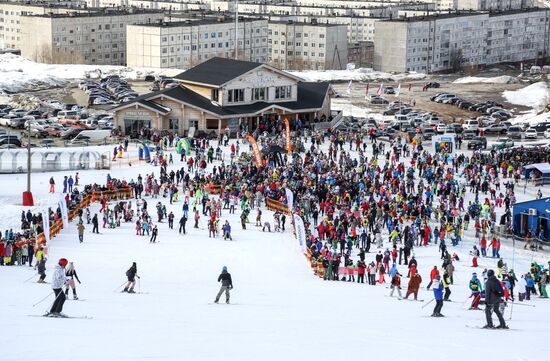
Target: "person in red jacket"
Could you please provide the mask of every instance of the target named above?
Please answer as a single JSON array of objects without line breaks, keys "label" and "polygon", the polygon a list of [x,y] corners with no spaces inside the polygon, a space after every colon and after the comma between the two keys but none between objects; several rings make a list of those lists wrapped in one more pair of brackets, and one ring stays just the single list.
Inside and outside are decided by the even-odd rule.
[{"label": "person in red jacket", "polygon": [[486,256],[487,240],[486,239],[484,235],[483,235],[480,241],[480,246],[481,254],[483,257],[487,257]]},{"label": "person in red jacket", "polygon": [[395,290],[397,290],[399,299],[402,299],[401,288],[401,275],[397,271],[391,281],[391,291],[389,296],[392,297]]},{"label": "person in red jacket", "polygon": [[357,283],[364,283],[364,279],[366,266],[365,262],[360,260],[357,264],[357,272],[358,274]]},{"label": "person in red jacket", "polygon": [[437,270],[437,266],[434,266],[430,273],[430,281],[427,287],[428,291],[429,290],[435,278],[440,274],[438,268]]}]

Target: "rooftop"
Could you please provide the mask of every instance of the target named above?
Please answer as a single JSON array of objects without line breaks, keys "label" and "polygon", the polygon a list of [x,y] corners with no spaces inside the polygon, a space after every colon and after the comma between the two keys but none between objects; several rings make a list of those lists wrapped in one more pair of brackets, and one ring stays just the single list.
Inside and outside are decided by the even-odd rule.
[{"label": "rooftop", "polygon": [[197,83],[219,86],[251,70],[261,66],[263,64],[254,62],[229,59],[226,58],[214,57],[174,77],[175,79]]},{"label": "rooftop", "polygon": [[143,9],[139,9],[135,8],[119,10],[107,10],[103,8],[87,8],[86,11],[65,13],[57,13],[37,14],[23,15],[31,17],[54,18],[75,18],[92,17],[119,16],[147,14],[159,14],[163,13],[163,10]]},{"label": "rooftop", "polygon": [[299,22],[291,20],[285,21],[276,21],[270,20],[269,23],[272,24],[292,25],[307,26],[326,27],[347,26],[346,24],[332,24],[321,22]]},{"label": "rooftop", "polygon": [[[234,18],[226,17],[221,17],[217,18],[211,17],[207,17],[202,19],[198,18],[190,18],[185,20],[179,21],[165,22],[159,23],[161,22],[143,24],[139,24],[139,26],[156,27],[168,28],[179,27],[187,27],[194,26],[215,24],[220,23],[227,23],[234,24],[235,21]],[[268,20],[260,17],[258,18],[247,18],[239,19],[239,23],[244,22],[249,22],[261,20]]]}]

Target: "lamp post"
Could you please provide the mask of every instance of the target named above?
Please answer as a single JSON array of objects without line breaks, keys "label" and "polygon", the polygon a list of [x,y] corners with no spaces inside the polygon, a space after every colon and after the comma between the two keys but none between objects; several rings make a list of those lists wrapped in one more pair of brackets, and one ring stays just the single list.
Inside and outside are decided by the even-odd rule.
[{"label": "lamp post", "polygon": [[34,204],[33,197],[31,191],[31,143],[30,145],[31,137],[31,123],[32,122],[28,121],[27,134],[27,190],[23,194],[23,206],[33,206]]}]

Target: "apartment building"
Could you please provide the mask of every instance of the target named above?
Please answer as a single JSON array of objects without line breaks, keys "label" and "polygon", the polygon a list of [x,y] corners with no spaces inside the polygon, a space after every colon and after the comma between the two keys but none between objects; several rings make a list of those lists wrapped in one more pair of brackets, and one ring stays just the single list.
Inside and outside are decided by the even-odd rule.
[{"label": "apartment building", "polygon": [[21,15],[21,26],[22,30],[20,48],[23,56],[40,62],[51,62],[119,65],[126,65],[126,27],[131,24],[150,23],[162,21],[164,14],[160,11],[134,9],[126,11],[107,11],[80,13],[35,15]]},{"label": "apartment building", "polygon": [[127,33],[128,41],[127,45],[128,61],[128,66],[145,67],[174,68],[189,68],[214,57],[234,58],[237,50],[239,59],[256,62],[268,62],[268,19],[256,18],[240,18],[237,25],[239,32],[235,32],[235,19],[227,16],[200,19],[189,19],[182,21],[145,24],[128,26]]},{"label": "apartment building", "polygon": [[21,17],[27,15],[65,14],[69,12],[86,12],[90,10],[85,9],[85,2],[81,1],[65,1],[55,2],[43,1],[39,2],[19,1],[0,1],[0,48],[6,48],[19,49],[21,44],[22,34]]},{"label": "apartment building", "polygon": [[276,67],[292,70],[300,70],[311,69],[316,70],[345,69],[348,55],[347,44],[347,25],[342,25],[318,23],[313,20],[309,23],[303,23],[291,21],[269,21],[269,63]]},{"label": "apartment building", "polygon": [[454,70],[466,66],[482,66],[504,62],[517,62],[548,57],[549,53],[550,23],[550,9],[529,8],[529,9],[493,12],[460,12],[394,19],[377,22],[376,27],[374,65],[376,70],[401,72],[408,71],[433,72]]}]

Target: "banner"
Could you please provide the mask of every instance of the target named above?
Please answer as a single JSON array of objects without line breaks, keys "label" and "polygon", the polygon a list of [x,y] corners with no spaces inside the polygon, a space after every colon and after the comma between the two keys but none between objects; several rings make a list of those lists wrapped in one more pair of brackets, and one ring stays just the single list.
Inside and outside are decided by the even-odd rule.
[{"label": "banner", "polygon": [[186,156],[190,156],[191,155],[190,142],[188,138],[186,138],[183,140],[183,144],[185,147]]},{"label": "banner", "polygon": [[258,146],[254,138],[249,135],[248,134],[247,138],[251,145],[252,146],[253,152],[255,159],[256,165],[258,168],[262,167],[262,159],[260,151]]},{"label": "banner", "polygon": [[49,208],[46,209],[42,211],[42,216],[43,232],[47,245],[50,241],[50,231],[49,212]]},{"label": "banner", "polygon": [[69,226],[68,208],[66,202],[65,197],[61,194],[59,194],[59,201],[58,201],[61,212],[61,214],[63,222],[63,226],[66,228],[70,227]]},{"label": "banner", "polygon": [[296,236],[299,244],[301,248],[305,251],[306,245],[306,235],[304,223],[302,219],[299,215],[296,214],[292,217],[294,217],[294,221],[296,233]]},{"label": "banner", "polygon": [[293,208],[293,193],[289,188],[285,188],[285,190],[287,201],[287,205],[290,210],[294,209]]},{"label": "banner", "polygon": [[285,118],[286,134],[286,147],[288,155],[291,156],[292,152],[290,136],[290,127],[289,122],[287,118]]}]

